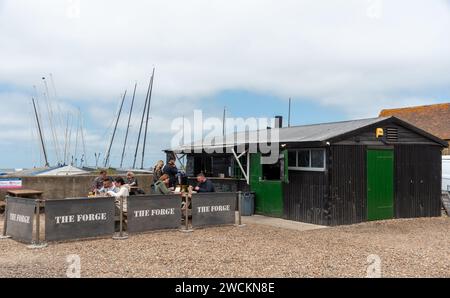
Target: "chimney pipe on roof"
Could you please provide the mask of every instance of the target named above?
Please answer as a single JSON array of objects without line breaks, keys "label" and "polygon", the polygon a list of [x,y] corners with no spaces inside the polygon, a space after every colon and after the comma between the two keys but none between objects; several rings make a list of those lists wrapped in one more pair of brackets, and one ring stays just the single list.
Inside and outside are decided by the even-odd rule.
[{"label": "chimney pipe on roof", "polygon": [[283,117],[281,116],[275,116],[275,123],[274,128],[282,128],[283,126]]}]

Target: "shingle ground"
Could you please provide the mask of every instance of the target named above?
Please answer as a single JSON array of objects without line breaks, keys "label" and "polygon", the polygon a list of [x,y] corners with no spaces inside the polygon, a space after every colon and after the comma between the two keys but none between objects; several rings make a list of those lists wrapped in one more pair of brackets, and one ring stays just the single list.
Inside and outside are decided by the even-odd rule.
[{"label": "shingle ground", "polygon": [[126,240],[99,239],[62,243],[50,243],[48,247],[40,250],[29,250],[26,245],[10,240],[0,240],[0,277],[65,277],[68,264],[66,255],[77,254],[81,257],[81,277],[365,277],[367,273],[368,256],[374,254],[381,258],[382,275],[388,277],[450,277],[450,218],[445,217],[434,218],[406,219],[364,223],[355,225],[308,231],[297,231],[252,224],[243,228],[225,227],[202,229],[189,234],[176,231],[168,231],[135,235]]}]

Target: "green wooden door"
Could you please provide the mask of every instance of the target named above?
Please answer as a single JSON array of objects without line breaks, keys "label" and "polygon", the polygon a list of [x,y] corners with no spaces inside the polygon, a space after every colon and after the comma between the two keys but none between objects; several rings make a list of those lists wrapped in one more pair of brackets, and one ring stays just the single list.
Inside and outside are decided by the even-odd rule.
[{"label": "green wooden door", "polygon": [[283,215],[283,194],[282,181],[278,181],[262,180],[262,174],[261,155],[260,153],[250,154],[250,185],[251,191],[255,192],[256,197],[255,200],[255,212],[259,214],[267,215],[271,216],[280,217]]},{"label": "green wooden door", "polygon": [[394,191],[393,187],[394,179],[394,154],[393,150],[375,150],[369,149],[367,152],[367,216],[368,220],[377,220],[393,218],[393,211]]}]

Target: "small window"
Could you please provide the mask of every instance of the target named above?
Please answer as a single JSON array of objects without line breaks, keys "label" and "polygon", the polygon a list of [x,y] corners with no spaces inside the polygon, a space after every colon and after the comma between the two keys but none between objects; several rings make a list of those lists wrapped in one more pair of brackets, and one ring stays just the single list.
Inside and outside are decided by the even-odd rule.
[{"label": "small window", "polygon": [[301,151],[297,151],[298,157],[298,162],[297,167],[309,167],[310,165],[310,150],[299,150]]},{"label": "small window", "polygon": [[324,171],[326,166],[325,157],[325,149],[301,149],[299,150],[290,150],[288,153],[288,159],[289,169],[292,170],[319,171]]},{"label": "small window", "polygon": [[315,149],[316,150],[311,150],[311,167],[314,168],[324,168],[324,150],[320,149],[319,150]]},{"label": "small window", "polygon": [[297,165],[297,155],[296,151],[288,151],[288,166],[291,167],[296,167]]},{"label": "small window", "polygon": [[281,159],[277,159],[279,160],[275,163],[271,164],[262,164],[262,179],[265,180],[274,180],[278,181],[281,180]]}]

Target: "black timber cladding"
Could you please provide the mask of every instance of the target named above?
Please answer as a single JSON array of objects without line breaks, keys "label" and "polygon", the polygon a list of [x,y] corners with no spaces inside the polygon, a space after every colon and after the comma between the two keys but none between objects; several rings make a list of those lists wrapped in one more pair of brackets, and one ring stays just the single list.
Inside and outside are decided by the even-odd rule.
[{"label": "black timber cladding", "polygon": [[361,222],[367,220],[367,206],[366,151],[366,146],[332,146],[329,168],[330,184],[330,193],[328,203],[328,225],[341,225]]},{"label": "black timber cladding", "polygon": [[[280,145],[289,150],[304,148],[327,148],[327,169],[322,172],[289,170],[289,183],[283,185],[284,218],[317,224],[338,225],[362,222],[367,220],[367,178],[366,167],[367,149],[394,149],[394,217],[438,216],[440,211],[441,153],[442,147],[449,147],[446,142],[406,122],[394,117],[377,118],[299,126],[280,129]],[[236,133],[236,143],[227,144],[219,142],[215,145],[226,147],[247,144],[243,133]],[[376,128],[381,128],[385,131],[382,137],[376,138]],[[183,152],[185,148],[179,148],[178,152]]]},{"label": "black timber cladding", "polygon": [[[367,221],[367,187],[366,156],[368,148],[394,149],[394,217],[401,218],[439,216],[440,212],[441,154],[442,144],[435,141],[427,135],[403,125],[395,119],[387,119],[379,123],[371,124],[354,132],[347,133],[332,140],[330,146],[326,146],[327,150],[327,171],[323,172],[295,171],[289,171],[290,184],[284,184],[284,218],[316,224],[335,225],[352,224]],[[385,137],[377,139],[374,132],[378,127],[383,128],[385,133]],[[303,143],[290,143],[287,148],[292,149],[304,147]]]},{"label": "black timber cladding", "polygon": [[442,171],[441,148],[433,146],[413,145],[400,145],[395,147],[395,156],[394,160],[395,174],[395,180],[394,189],[395,193],[394,210],[395,217],[402,218],[440,216],[441,210],[441,179]]},{"label": "black timber cladding", "polygon": [[284,217],[287,219],[323,225],[327,224],[326,218],[327,214],[326,213],[324,197],[327,190],[326,175],[322,172],[289,171],[289,183],[284,185],[283,189],[284,195]]},{"label": "black timber cladding", "polygon": [[327,164],[328,170],[323,172],[307,171],[289,171],[289,184],[284,184],[284,215],[287,219],[323,225],[339,225],[357,223],[367,220],[367,204],[366,177],[365,162],[366,146],[331,146],[327,151]]},{"label": "black timber cladding", "polygon": [[[338,145],[378,145],[411,144],[436,145],[440,145],[428,138],[416,132],[410,130],[400,125],[393,123],[388,122],[384,124],[368,127],[360,131],[356,134],[334,143]],[[384,129],[384,136],[379,138],[376,137],[375,132],[375,127],[379,127]]]},{"label": "black timber cladding", "polygon": [[[366,157],[368,146],[337,145],[329,147],[328,172],[289,171],[289,176],[290,183],[284,186],[284,215],[288,219],[317,224],[329,225],[333,226],[357,223],[367,221],[367,186]],[[394,148],[394,218],[430,217],[439,216],[441,211],[441,160],[440,147],[427,145],[410,145],[385,146],[385,148]]]}]

